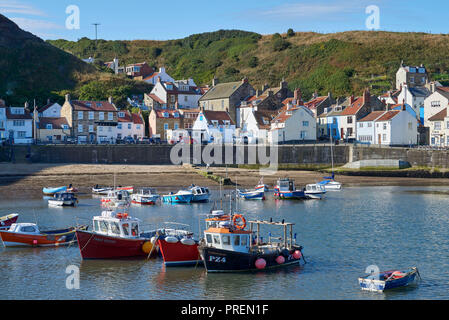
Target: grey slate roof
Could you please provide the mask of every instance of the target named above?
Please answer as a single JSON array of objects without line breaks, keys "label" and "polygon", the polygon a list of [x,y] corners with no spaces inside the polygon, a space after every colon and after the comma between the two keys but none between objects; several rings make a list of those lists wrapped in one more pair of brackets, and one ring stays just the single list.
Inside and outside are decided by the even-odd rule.
[{"label": "grey slate roof", "polygon": [[228,98],[239,88],[242,83],[241,81],[236,81],[238,82],[219,83],[206,92],[203,96],[199,99],[200,101],[207,100],[219,99]]}]

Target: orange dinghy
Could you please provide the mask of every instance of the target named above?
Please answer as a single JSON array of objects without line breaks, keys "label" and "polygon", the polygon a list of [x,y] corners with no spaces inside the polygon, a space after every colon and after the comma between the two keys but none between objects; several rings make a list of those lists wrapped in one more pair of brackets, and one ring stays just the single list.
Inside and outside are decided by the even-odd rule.
[{"label": "orange dinghy", "polygon": [[[67,229],[52,230],[41,232],[36,224],[32,223],[14,223],[7,231],[0,231],[0,236],[5,246],[56,246],[67,245],[77,241],[74,227],[66,228]],[[84,225],[82,228],[87,229]]]}]

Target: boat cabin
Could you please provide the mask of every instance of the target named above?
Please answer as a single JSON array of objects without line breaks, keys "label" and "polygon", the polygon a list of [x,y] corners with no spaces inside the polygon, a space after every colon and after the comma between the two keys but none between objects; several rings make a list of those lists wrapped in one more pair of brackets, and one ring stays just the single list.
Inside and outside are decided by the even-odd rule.
[{"label": "boat cabin", "polygon": [[33,223],[15,223],[11,225],[11,227],[7,230],[10,232],[18,233],[31,234],[37,234],[35,235],[41,234],[37,225]]},{"label": "boat cabin", "polygon": [[138,192],[134,194],[145,196],[150,196],[157,195],[157,192],[155,188],[141,188],[136,191]]},{"label": "boat cabin", "polygon": [[279,179],[277,183],[277,187],[278,191],[293,191],[297,190],[295,188],[294,180],[287,178],[283,178],[285,179]]},{"label": "boat cabin", "polygon": [[251,244],[251,232],[249,231],[238,229],[232,224],[231,218],[229,215],[225,215],[222,210],[216,210],[212,212],[211,217],[206,219],[206,230],[204,231],[205,241],[206,245],[214,248],[246,253],[249,252]]},{"label": "boat cabin", "polygon": [[323,186],[319,184],[307,184],[306,187],[306,192],[320,192],[324,193],[326,192],[324,186]]},{"label": "boat cabin", "polygon": [[61,192],[63,193],[55,193],[53,197],[55,201],[56,200],[64,200],[64,201],[68,200],[72,200],[76,199],[73,193]]},{"label": "boat cabin", "polygon": [[99,234],[124,238],[130,238],[139,237],[140,233],[140,220],[136,218],[129,217],[127,213],[116,213],[112,211],[103,211],[101,216],[95,216],[93,219],[93,231]]},{"label": "boat cabin", "polygon": [[200,187],[192,185],[190,189],[192,191],[193,195],[197,195],[208,194],[210,193],[209,189],[206,187]]}]

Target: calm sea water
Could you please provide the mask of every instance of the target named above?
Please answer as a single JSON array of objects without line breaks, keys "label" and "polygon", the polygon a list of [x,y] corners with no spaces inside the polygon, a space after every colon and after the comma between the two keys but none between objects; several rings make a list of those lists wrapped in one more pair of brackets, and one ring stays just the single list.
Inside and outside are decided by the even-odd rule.
[{"label": "calm sea water", "polygon": [[[77,245],[58,248],[0,248],[0,281],[3,289],[0,294],[0,299],[449,299],[449,209],[449,195],[437,194],[432,191],[442,191],[441,187],[349,187],[337,192],[328,192],[324,200],[296,201],[275,201],[270,194],[267,200],[258,202],[238,201],[238,210],[248,218],[284,220],[296,223],[294,230],[297,234],[297,242],[304,246],[304,254],[308,264],[267,272],[240,274],[207,274],[202,267],[164,268],[161,258],[146,260],[104,260],[82,261]],[[75,208],[49,208],[45,199],[38,195],[15,198],[10,195],[2,195],[0,202],[0,215],[16,212],[20,214],[19,222],[36,222],[41,226],[56,228],[90,222],[92,216],[100,214],[100,200],[89,195],[81,196],[79,206]],[[146,230],[161,226],[166,221],[190,224],[193,231],[198,232],[202,214],[209,212],[212,203],[187,205],[171,205],[165,204],[148,207],[131,207],[130,214],[141,219]],[[383,293],[368,293],[360,290],[357,280],[369,265],[377,265],[382,271],[417,266],[423,279],[419,285]],[[66,268],[69,264],[80,267],[80,290],[70,290],[66,288]],[[282,230],[272,229],[272,235],[281,234]],[[218,198],[219,191],[214,189],[214,199]],[[449,192],[449,188],[442,189]]]}]

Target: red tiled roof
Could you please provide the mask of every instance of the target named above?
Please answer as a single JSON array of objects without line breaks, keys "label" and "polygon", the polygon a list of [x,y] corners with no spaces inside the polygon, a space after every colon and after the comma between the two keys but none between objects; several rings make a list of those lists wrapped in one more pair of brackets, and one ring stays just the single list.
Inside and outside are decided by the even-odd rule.
[{"label": "red tiled roof", "polygon": [[[181,116],[180,112],[178,110],[168,109],[154,109],[157,118],[171,118],[175,118],[174,115],[176,113],[178,113],[178,117],[177,118],[180,118]],[[168,117],[165,117],[164,114],[165,113],[169,114],[168,115]]]},{"label": "red tiled roof", "polygon": [[131,116],[132,114],[132,122],[135,124],[144,124],[144,120],[143,120],[141,115],[136,113],[132,113]]},{"label": "red tiled roof", "polygon": [[[130,112],[127,110],[119,110],[117,116],[118,114],[117,118],[118,122],[132,122],[132,118]],[[121,113],[123,113],[123,117],[120,117]]]},{"label": "red tiled roof", "polygon": [[447,108],[444,108],[444,109],[434,115],[427,120],[431,121],[443,121],[446,116],[447,118]]},{"label": "red tiled roof", "polygon": [[319,104],[327,98],[329,96],[322,96],[313,99],[305,103],[304,102],[304,106],[310,109],[315,109],[317,106]]},{"label": "red tiled roof", "polygon": [[385,112],[381,117],[376,120],[377,121],[387,121],[391,119],[402,111],[399,110],[392,110]]},{"label": "red tiled roof", "polygon": [[341,113],[341,115],[355,115],[363,106],[363,97],[358,97],[352,104],[344,109]]},{"label": "red tiled roof", "polygon": [[273,122],[282,123],[283,123],[289,118],[293,115],[286,112],[293,111],[299,109],[298,107],[293,107],[289,109],[288,110],[286,106],[273,120]]},{"label": "red tiled roof", "polygon": [[73,100],[71,103],[75,111],[106,111],[110,112],[117,111],[117,110],[114,105],[110,103],[107,101],[84,101]]},{"label": "red tiled roof", "polygon": [[441,90],[447,92],[449,92],[449,87],[437,87],[437,90]]},{"label": "red tiled roof", "polygon": [[228,112],[224,111],[217,111],[205,110],[206,111],[203,111],[204,116],[205,116],[209,123],[211,123],[212,120],[217,120],[219,124],[224,124],[225,119],[226,120],[229,121],[232,126],[234,123]]},{"label": "red tiled roof", "polygon": [[153,74],[143,79],[144,81],[147,80],[151,79],[157,76],[158,74],[159,76],[159,72],[154,72]]},{"label": "red tiled roof", "polygon": [[165,102],[157,96],[154,94],[148,94],[149,97],[152,98],[152,99],[160,104],[165,104]]},{"label": "red tiled roof", "polygon": [[375,120],[386,112],[387,111],[373,111],[363,118],[359,120],[358,121],[358,122],[373,121]]},{"label": "red tiled roof", "polygon": [[67,119],[64,117],[55,118],[53,117],[40,117],[39,120],[38,127],[41,129],[45,129],[47,124],[52,124],[54,130],[55,129],[62,129],[62,125],[68,125]]}]

